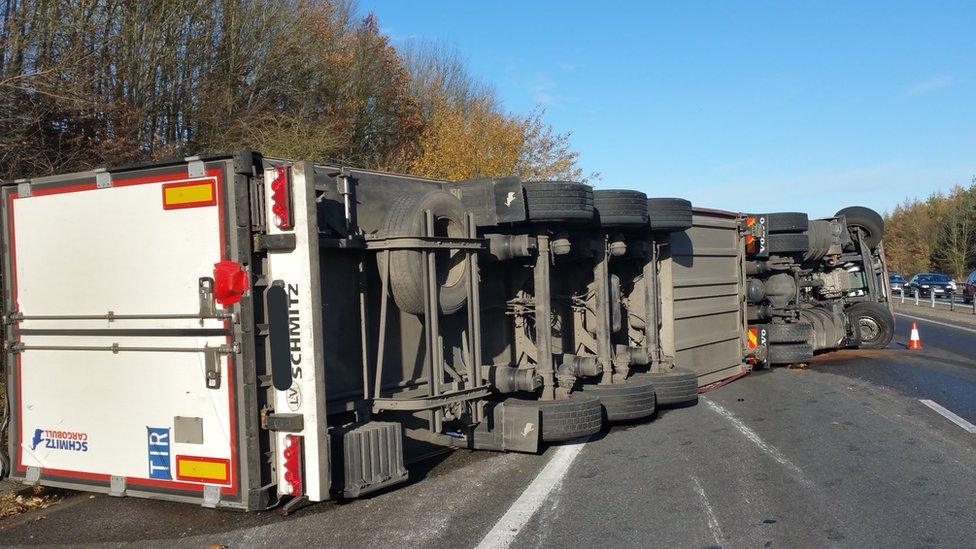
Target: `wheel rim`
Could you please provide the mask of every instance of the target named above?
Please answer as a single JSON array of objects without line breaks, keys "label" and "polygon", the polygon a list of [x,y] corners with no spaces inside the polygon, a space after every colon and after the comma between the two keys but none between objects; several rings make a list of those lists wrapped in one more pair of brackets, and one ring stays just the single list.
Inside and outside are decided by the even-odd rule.
[{"label": "wheel rim", "polygon": [[860,317],[858,320],[861,342],[871,343],[879,339],[882,330],[878,322],[873,317]]}]

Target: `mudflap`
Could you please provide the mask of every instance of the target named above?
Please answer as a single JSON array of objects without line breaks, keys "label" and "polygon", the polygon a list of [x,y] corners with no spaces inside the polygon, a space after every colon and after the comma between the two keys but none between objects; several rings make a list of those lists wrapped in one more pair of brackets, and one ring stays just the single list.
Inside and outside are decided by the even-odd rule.
[{"label": "mudflap", "polygon": [[528,453],[539,453],[541,434],[541,412],[538,408],[529,406],[506,406],[501,402],[488,402],[485,407],[484,420],[474,428],[465,446],[470,449],[474,449],[498,451],[514,451]]},{"label": "mudflap", "polygon": [[346,498],[353,498],[408,480],[408,473],[404,465],[402,424],[394,422],[379,422],[375,421],[353,428],[338,429],[331,434],[333,441],[332,448],[333,454],[332,459],[334,476],[333,487]]}]

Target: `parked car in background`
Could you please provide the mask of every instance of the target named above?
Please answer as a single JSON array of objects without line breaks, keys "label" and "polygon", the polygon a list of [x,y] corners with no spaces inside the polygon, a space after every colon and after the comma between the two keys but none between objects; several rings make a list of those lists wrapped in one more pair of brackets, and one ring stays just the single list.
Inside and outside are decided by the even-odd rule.
[{"label": "parked car in background", "polygon": [[954,293],[956,289],[955,284],[949,276],[941,273],[920,273],[913,276],[906,287],[906,291],[912,295],[916,290],[921,297],[929,297],[932,293],[937,297],[947,297],[950,293]]},{"label": "parked car in background", "polygon": [[895,272],[889,272],[889,285],[892,292],[903,290],[906,284],[906,281],[901,273]]},{"label": "parked car in background", "polygon": [[976,271],[972,271],[968,276],[965,282],[962,293],[964,302],[968,304],[972,303],[976,294]]}]

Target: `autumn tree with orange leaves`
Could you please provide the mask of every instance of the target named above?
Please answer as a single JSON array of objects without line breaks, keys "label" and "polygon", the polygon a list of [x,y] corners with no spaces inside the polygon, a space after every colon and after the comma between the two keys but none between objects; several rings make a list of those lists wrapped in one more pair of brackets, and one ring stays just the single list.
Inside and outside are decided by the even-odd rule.
[{"label": "autumn tree with orange leaves", "polygon": [[576,153],[569,148],[568,134],[555,134],[537,111],[525,117],[504,112],[489,87],[470,78],[459,55],[410,55],[409,47],[395,48],[372,15],[359,17],[354,2],[343,0],[142,0],[0,0],[0,178],[34,177],[62,172],[250,147],[266,154],[453,179],[489,175],[519,175],[531,178],[580,176]]}]

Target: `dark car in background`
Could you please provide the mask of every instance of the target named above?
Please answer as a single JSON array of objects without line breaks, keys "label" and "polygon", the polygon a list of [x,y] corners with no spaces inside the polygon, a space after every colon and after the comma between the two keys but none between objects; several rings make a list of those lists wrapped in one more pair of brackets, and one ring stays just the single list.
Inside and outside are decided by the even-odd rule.
[{"label": "dark car in background", "polygon": [[964,302],[968,304],[972,303],[976,294],[976,271],[972,271],[968,276],[965,282],[962,294]]},{"label": "dark car in background", "polygon": [[895,272],[889,272],[889,285],[892,292],[897,292],[900,290],[904,290],[906,283],[906,281],[901,273]]},{"label": "dark car in background", "polygon": [[939,273],[920,273],[913,276],[905,288],[906,293],[913,294],[916,290],[921,297],[929,297],[932,293],[937,297],[947,297],[956,290],[955,284],[952,279],[947,275]]}]

